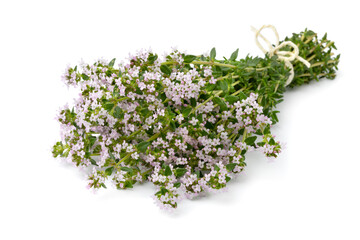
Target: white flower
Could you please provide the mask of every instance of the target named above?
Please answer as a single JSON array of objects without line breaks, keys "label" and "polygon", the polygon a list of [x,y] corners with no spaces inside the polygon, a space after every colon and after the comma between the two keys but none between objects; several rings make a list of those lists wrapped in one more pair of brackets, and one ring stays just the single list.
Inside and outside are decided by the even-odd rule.
[{"label": "white flower", "polygon": [[184,118],[182,114],[178,114],[180,115],[176,116],[176,120],[180,123],[182,122],[183,119],[184,121]]},{"label": "white flower", "polygon": [[196,126],[196,125],[199,120],[194,117],[193,116],[191,121],[188,122],[190,123],[194,126]]}]

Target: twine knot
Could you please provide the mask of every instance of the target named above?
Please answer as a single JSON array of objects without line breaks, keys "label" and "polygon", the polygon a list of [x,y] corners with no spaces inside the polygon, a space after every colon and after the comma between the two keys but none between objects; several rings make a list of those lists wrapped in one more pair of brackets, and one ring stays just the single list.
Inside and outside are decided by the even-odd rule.
[{"label": "twine knot", "polygon": [[[268,53],[270,57],[277,55],[280,60],[284,61],[285,65],[289,68],[290,68],[290,75],[285,84],[285,86],[289,85],[292,81],[294,77],[294,70],[293,66],[291,62],[292,61],[296,59],[300,61],[309,68],[310,67],[310,63],[298,55],[299,54],[299,50],[297,46],[293,42],[289,41],[285,41],[280,44],[279,43],[279,37],[278,33],[276,29],[273,25],[264,25],[258,30],[253,27],[252,28],[252,29],[255,33],[255,40],[258,47],[262,50],[264,54]],[[270,28],[274,33],[276,38],[276,42],[273,46],[268,39],[265,38],[261,33],[261,31],[266,28]],[[264,40],[268,47],[268,51],[263,47],[259,41],[259,37],[260,37]],[[280,51],[280,49],[285,46],[289,46],[293,48],[293,51]]]}]

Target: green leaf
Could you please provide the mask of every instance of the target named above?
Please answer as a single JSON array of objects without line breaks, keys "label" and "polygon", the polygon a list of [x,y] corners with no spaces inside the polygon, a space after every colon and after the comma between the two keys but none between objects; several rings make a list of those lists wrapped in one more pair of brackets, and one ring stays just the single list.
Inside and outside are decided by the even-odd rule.
[{"label": "green leaf", "polygon": [[131,174],[133,173],[133,169],[128,167],[121,167],[120,169],[123,171],[125,171]]},{"label": "green leaf", "polygon": [[231,61],[235,61],[238,56],[239,49],[238,49],[232,53],[230,59]]},{"label": "green leaf", "polygon": [[93,136],[89,136],[90,146],[91,147],[94,145],[97,139],[97,137]]},{"label": "green leaf", "polygon": [[193,108],[191,107],[187,107],[189,108],[184,108],[186,109],[182,110],[182,114],[185,118],[186,117],[189,115]]},{"label": "green leaf", "polygon": [[160,189],[160,193],[163,195],[165,195],[168,191],[165,187],[161,187]]},{"label": "green leaf", "polygon": [[146,117],[148,114],[149,112],[150,114],[150,110],[149,110],[146,108],[145,108],[140,111],[140,112],[142,116]]},{"label": "green leaf", "polygon": [[214,169],[215,171],[219,171],[221,169],[216,165],[214,165]]},{"label": "green leaf", "polygon": [[183,168],[178,168],[176,169],[175,170],[175,175],[176,177],[180,177],[184,176],[187,171],[187,169]]},{"label": "green leaf", "polygon": [[140,143],[136,146],[139,151],[141,152],[145,152],[148,147],[149,145],[150,147],[150,142],[148,142],[144,141]]},{"label": "green leaf", "polygon": [[214,97],[213,100],[214,103],[219,105],[222,112],[223,111],[228,110],[226,103],[219,97]]},{"label": "green leaf", "polygon": [[246,137],[245,143],[248,145],[253,145],[254,144],[256,139],[257,139],[257,136],[252,136],[247,138]]},{"label": "green leaf", "polygon": [[162,65],[161,64],[160,69],[164,74],[171,75],[172,71],[167,65]]},{"label": "green leaf", "polygon": [[192,107],[196,107],[196,104],[197,102],[195,98],[191,98],[190,101]]},{"label": "green leaf", "polygon": [[148,58],[148,62],[151,64],[153,64],[158,57],[155,53],[155,55],[151,54],[150,55]]},{"label": "green leaf", "polygon": [[116,60],[116,58],[115,58],[111,60],[108,65],[109,67],[113,67]]},{"label": "green leaf", "polygon": [[109,176],[112,174],[114,168],[112,167],[110,167],[106,169],[105,172],[106,175]]},{"label": "green leaf", "polygon": [[215,47],[211,49],[210,54],[210,60],[215,60],[216,55],[216,51]]},{"label": "green leaf", "polygon": [[230,172],[234,169],[237,164],[235,163],[230,163],[226,165],[226,169]]},{"label": "green leaf", "polygon": [[238,98],[240,97],[236,96],[229,95],[225,97],[225,99],[228,103],[229,101],[229,104],[232,104],[238,101],[240,99]]},{"label": "green leaf", "polygon": [[99,184],[104,188],[106,189],[107,188],[105,184],[103,183]]},{"label": "green leaf", "polygon": [[87,74],[82,73],[81,75],[84,80],[89,80],[90,79],[89,76],[85,75]]},{"label": "green leaf", "polygon": [[178,188],[182,185],[181,184],[180,182],[176,182],[175,184],[174,182],[174,187]]},{"label": "green leaf", "polygon": [[217,83],[219,87],[222,91],[227,91],[228,89],[228,85],[226,81],[224,80],[219,80],[221,81],[217,81]]},{"label": "green leaf", "polygon": [[270,145],[275,145],[276,143],[274,139],[272,137],[269,142]]},{"label": "green leaf", "polygon": [[109,102],[105,104],[104,105],[104,109],[108,111],[109,112],[112,110],[115,105],[115,104]]},{"label": "green leaf", "polygon": [[90,161],[92,165],[98,166],[98,165],[94,159],[90,158]]},{"label": "green leaf", "polygon": [[164,174],[165,176],[169,176],[172,175],[172,172],[170,167],[168,166],[166,166],[165,169],[165,173]]},{"label": "green leaf", "polygon": [[240,101],[247,98],[247,97],[243,92],[239,92],[237,96],[238,96]]},{"label": "green leaf", "polygon": [[186,55],[184,58],[184,62],[186,63],[190,63],[197,58],[195,57],[197,56],[191,55]]},{"label": "green leaf", "polygon": [[176,129],[176,125],[174,121],[170,121],[170,127],[174,132]]},{"label": "green leaf", "polygon": [[129,181],[126,181],[124,185],[125,188],[133,188],[133,184]]},{"label": "green leaf", "polygon": [[116,118],[120,119],[122,116],[122,111],[120,107],[118,106],[116,106],[114,110],[114,112],[113,116]]},{"label": "green leaf", "polygon": [[213,73],[213,76],[217,78],[217,77],[221,77],[223,74],[221,67],[217,66],[214,66],[212,70],[213,70],[212,75]]},{"label": "green leaf", "polygon": [[115,160],[115,156],[109,151],[109,155],[112,160]]}]

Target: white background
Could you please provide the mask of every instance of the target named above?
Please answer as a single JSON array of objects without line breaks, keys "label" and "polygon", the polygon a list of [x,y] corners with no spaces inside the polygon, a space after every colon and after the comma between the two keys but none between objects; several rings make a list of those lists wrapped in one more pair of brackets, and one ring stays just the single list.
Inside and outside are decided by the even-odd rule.
[{"label": "white background", "polygon": [[[348,239],[360,239],[360,218],[359,95],[359,38],[358,24],[360,17],[354,1],[252,1],[90,1],[1,1],[0,6],[0,142],[1,158],[0,167],[0,239],[14,239],[159,239]],[[240,58],[249,54],[262,56],[262,52],[256,47],[250,26],[260,27],[264,24],[276,25],[281,38],[308,27],[322,35],[327,31],[329,39],[334,40],[342,55],[337,78],[333,80],[323,80],[286,92],[284,102],[280,104],[280,121],[274,128],[275,135],[288,146],[273,164],[258,154],[248,154],[245,174],[230,183],[228,192],[190,201],[182,201],[174,214],[163,213],[153,202],[154,187],[150,184],[138,185],[131,190],[121,191],[113,189],[102,190],[96,194],[86,189],[86,177],[77,169],[51,157],[51,145],[59,139],[59,124],[54,120],[57,110],[67,102],[71,104],[77,92],[64,86],[59,79],[67,64],[76,65],[82,58],[88,63],[100,57],[123,59],[140,48],[151,48],[157,53],[169,52],[173,46],[193,54],[201,54],[216,46],[218,56],[229,56],[236,48],[240,48]]]}]

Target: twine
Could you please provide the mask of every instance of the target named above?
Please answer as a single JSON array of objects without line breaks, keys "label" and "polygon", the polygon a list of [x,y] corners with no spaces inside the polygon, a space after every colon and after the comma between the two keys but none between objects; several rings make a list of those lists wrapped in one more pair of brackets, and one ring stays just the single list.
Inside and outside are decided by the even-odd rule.
[{"label": "twine", "polygon": [[[258,47],[262,50],[264,54],[268,53],[270,57],[277,55],[280,60],[284,61],[285,65],[289,68],[290,68],[290,75],[285,84],[285,86],[288,86],[292,81],[294,77],[294,70],[293,66],[291,62],[292,61],[296,59],[300,61],[309,68],[310,68],[310,63],[298,55],[299,54],[299,50],[298,48],[293,42],[289,41],[285,41],[280,44],[279,43],[279,37],[278,33],[276,29],[273,25],[264,25],[258,30],[253,27],[252,28],[252,29],[255,33],[255,40]],[[260,32],[266,28],[270,28],[274,33],[276,38],[276,42],[273,46],[268,39],[265,38]],[[259,41],[258,37],[260,37],[264,40],[268,47],[268,51],[263,47]],[[293,51],[280,51],[280,49],[285,46],[289,46],[293,48]]]}]

